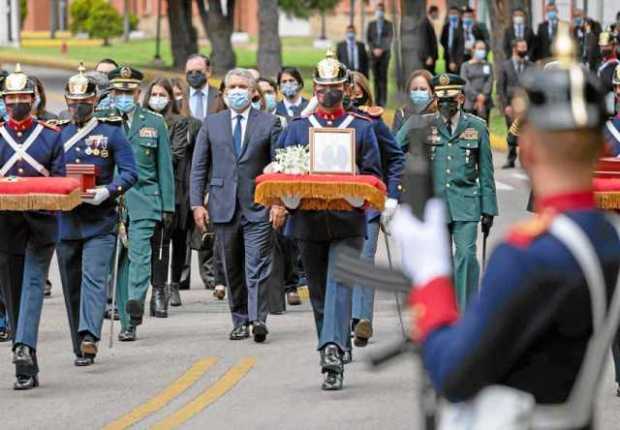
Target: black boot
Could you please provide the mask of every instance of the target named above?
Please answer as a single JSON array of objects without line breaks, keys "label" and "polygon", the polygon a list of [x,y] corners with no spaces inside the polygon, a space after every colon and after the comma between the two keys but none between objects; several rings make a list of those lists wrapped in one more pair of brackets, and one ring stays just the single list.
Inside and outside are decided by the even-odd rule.
[{"label": "black boot", "polygon": [[343,380],[344,366],[342,358],[342,353],[337,345],[333,344],[327,344],[321,351],[321,360],[322,372],[325,374],[322,389],[326,391],[341,390],[343,386]]},{"label": "black boot", "polygon": [[159,318],[168,318],[168,295],[166,292],[166,286],[160,286],[153,285],[150,304],[150,315]]},{"label": "black boot", "polygon": [[170,295],[169,302],[170,306],[172,306],[177,307],[182,305],[181,299],[179,291],[179,283],[172,283],[170,289]]},{"label": "black boot", "polygon": [[38,376],[30,376],[18,375],[14,384],[14,390],[29,390],[39,386]]},{"label": "black boot", "polygon": [[505,163],[502,167],[502,169],[505,169],[514,168],[517,157],[517,149],[516,145],[510,145],[509,143],[508,148],[508,152],[507,159]]}]

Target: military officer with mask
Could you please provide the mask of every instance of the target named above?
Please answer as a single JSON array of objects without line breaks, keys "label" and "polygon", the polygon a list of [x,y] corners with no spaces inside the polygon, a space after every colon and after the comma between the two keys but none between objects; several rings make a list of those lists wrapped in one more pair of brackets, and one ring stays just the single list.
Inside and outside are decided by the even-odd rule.
[{"label": "military officer with mask", "polygon": [[466,113],[462,110],[464,100],[463,89],[465,82],[460,76],[451,74],[441,74],[434,77],[432,82],[438,107],[438,113],[425,115],[430,125],[430,136],[428,141],[433,172],[435,193],[446,200],[448,209],[450,236],[455,249],[454,258],[454,283],[460,308],[465,309],[469,296],[477,290],[480,270],[476,252],[477,229],[480,222],[484,233],[488,234],[493,223],[493,218],[498,214],[492,157],[488,131],[485,121],[472,114]]},{"label": "military officer with mask", "polygon": [[[10,327],[14,329],[13,350],[13,363],[16,367],[15,390],[27,390],[39,386],[38,375],[39,371],[36,354],[39,322],[43,303],[43,290],[58,233],[58,216],[55,212],[32,211],[17,212],[0,211],[0,285],[8,314]],[[65,175],[64,153],[59,131],[56,127],[34,120],[31,114],[35,96],[35,85],[33,80],[21,71],[19,66],[4,80],[2,90],[9,118],[0,128],[0,177],[44,177]]]},{"label": "military officer with mask", "polygon": [[60,217],[60,240],[57,246],[57,252],[74,353],[76,366],[87,366],[93,364],[97,351],[97,343],[100,338],[106,302],[106,286],[111,267],[110,255],[114,255],[116,239],[115,229],[118,221],[115,198],[126,192],[137,180],[138,176],[133,152],[123,131],[120,117],[102,118],[94,115],[98,98],[95,78],[84,74],[84,68],[80,67],[78,74],[70,78],[65,89],[65,97],[72,120],[58,123],[62,128],[61,135],[67,163],[96,165],[96,188],[89,190],[90,196],[82,199],[84,203],[69,212],[62,213]]},{"label": "military officer with mask", "polygon": [[[344,354],[350,351],[350,325],[352,310],[352,288],[335,280],[332,273],[336,255],[342,248],[353,247],[361,252],[366,232],[366,216],[359,199],[351,198],[349,203],[356,208],[351,211],[297,211],[293,213],[288,228],[288,234],[297,240],[308,283],[317,332],[322,371],[324,375],[323,390],[341,390],[343,385]],[[329,57],[319,62],[314,73],[314,93],[319,105],[315,113],[307,117],[299,117],[291,121],[285,133],[281,135],[278,147],[309,146],[309,128],[355,128],[356,164],[360,174],[373,175],[382,179],[382,172],[379,149],[373,125],[369,118],[355,113],[347,113],[343,106],[343,98],[348,79],[346,68],[334,58]]]},{"label": "military officer with mask", "polygon": [[175,207],[174,178],[168,132],[165,122],[162,116],[139,106],[140,86],[144,75],[139,71],[127,66],[122,66],[109,73],[114,107],[123,118],[123,125],[135,157],[138,168],[138,182],[124,195],[127,214],[128,247],[121,256],[117,289],[118,304],[122,330],[118,338],[122,341],[136,341],[136,327],[142,323],[145,301],[151,278],[151,242],[157,223],[163,222],[168,230],[172,223]]}]

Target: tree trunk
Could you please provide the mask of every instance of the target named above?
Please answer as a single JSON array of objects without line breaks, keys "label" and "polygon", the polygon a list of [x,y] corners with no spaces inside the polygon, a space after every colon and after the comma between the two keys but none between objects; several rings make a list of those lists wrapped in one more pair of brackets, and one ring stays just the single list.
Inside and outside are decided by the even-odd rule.
[{"label": "tree trunk", "polygon": [[171,48],[174,67],[178,69],[183,68],[187,59],[190,55],[198,52],[197,34],[195,29],[192,24],[192,0],[176,0],[174,1],[167,1],[167,13],[168,17]]},{"label": "tree trunk", "polygon": [[516,7],[526,7],[528,2],[520,0],[493,0],[491,4],[490,18],[491,22],[491,49],[493,53],[494,70],[497,78],[502,62],[506,59],[502,45],[505,31],[511,24],[512,10]]},{"label": "tree trunk", "polygon": [[326,18],[325,11],[323,10],[320,11],[321,23],[321,27],[320,32],[321,32],[320,36],[320,40],[324,40],[327,38],[326,35]]},{"label": "tree trunk", "polygon": [[[354,25],[355,11],[355,0],[350,0],[349,3],[350,3],[349,18],[349,25]],[[361,0],[362,2],[365,0]]]},{"label": "tree trunk", "polygon": [[236,63],[236,56],[232,45],[231,38],[234,27],[235,0],[227,0],[227,15],[223,13],[221,0],[208,0],[209,8],[207,11],[203,0],[195,0],[198,8],[204,28],[211,45],[211,64],[216,75],[222,76],[229,70],[235,67]]},{"label": "tree trunk", "polygon": [[124,11],[123,32],[123,40],[126,44],[129,40],[130,30],[130,15],[129,0],[124,0]]},{"label": "tree trunk", "polygon": [[422,21],[426,15],[425,8],[425,2],[417,0],[401,0],[401,18],[400,33],[401,59],[402,69],[400,75],[401,79],[398,83],[399,92],[404,92],[406,81],[411,73],[415,70],[422,68],[423,64],[420,58],[419,49],[427,43],[422,32]]},{"label": "tree trunk", "polygon": [[282,49],[281,42],[278,30],[279,17],[278,0],[259,0],[259,35],[258,56],[257,60],[259,73],[263,76],[275,77],[281,68],[282,62]]}]

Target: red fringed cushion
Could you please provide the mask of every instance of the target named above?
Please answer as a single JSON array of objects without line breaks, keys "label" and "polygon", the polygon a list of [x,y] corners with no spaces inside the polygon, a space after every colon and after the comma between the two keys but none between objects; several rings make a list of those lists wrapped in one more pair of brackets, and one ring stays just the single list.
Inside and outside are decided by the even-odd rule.
[{"label": "red fringed cushion", "polygon": [[0,179],[0,210],[20,211],[37,210],[57,210],[68,211],[74,208],[81,203],[81,185],[79,180],[74,178],[56,177],[33,177],[29,178],[19,177],[5,177]]}]

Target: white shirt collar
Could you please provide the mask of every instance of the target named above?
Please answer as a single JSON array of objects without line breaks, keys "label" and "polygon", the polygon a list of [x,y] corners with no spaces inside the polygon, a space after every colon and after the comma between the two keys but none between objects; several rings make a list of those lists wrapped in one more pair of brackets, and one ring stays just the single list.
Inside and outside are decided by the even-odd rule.
[{"label": "white shirt collar", "polygon": [[209,87],[209,85],[205,85],[203,88],[198,90],[191,87],[190,88],[190,97],[193,97],[197,92],[201,92],[206,96],[208,97]]},{"label": "white shirt collar", "polygon": [[283,98],[283,101],[286,108],[289,109],[292,107],[296,107],[301,105],[303,99],[300,95],[296,103],[291,103],[287,98]]},{"label": "white shirt collar", "polygon": [[236,117],[240,114],[243,118],[246,124],[248,119],[251,108],[251,103],[243,112],[239,113],[236,111],[231,109],[231,118],[232,120],[236,120]]}]

